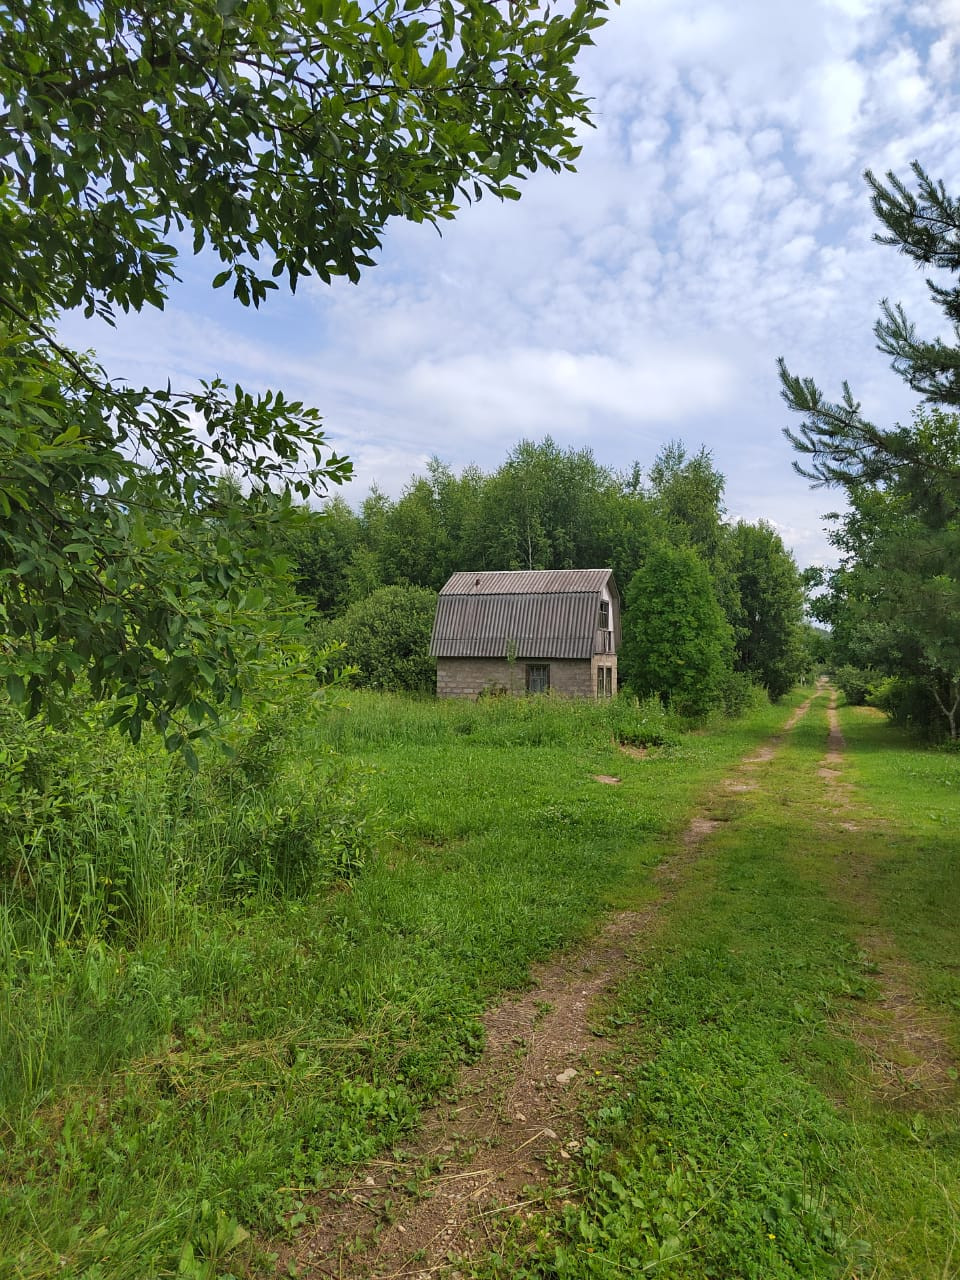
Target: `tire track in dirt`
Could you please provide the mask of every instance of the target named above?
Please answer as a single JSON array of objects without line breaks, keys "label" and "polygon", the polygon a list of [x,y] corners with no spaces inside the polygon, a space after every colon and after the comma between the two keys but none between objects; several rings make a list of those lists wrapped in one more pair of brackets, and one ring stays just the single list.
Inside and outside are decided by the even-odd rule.
[{"label": "tire track in dirt", "polygon": [[[631,951],[654,932],[673,896],[700,855],[706,838],[726,820],[713,816],[726,797],[756,789],[755,771],[769,760],[824,688],[822,681],[779,731],[740,763],[688,824],[673,854],[651,872],[657,895],[642,909],[613,913],[592,941],[532,970],[532,989],[493,1008],[485,1015],[486,1045],[479,1061],[461,1072],[455,1104],[440,1104],[426,1113],[418,1138],[398,1161],[374,1161],[346,1186],[308,1198],[318,1217],[279,1258],[280,1267],[295,1263],[302,1277],[344,1280],[409,1280],[456,1273],[456,1259],[480,1254],[496,1244],[498,1216],[519,1213],[542,1198],[533,1188],[546,1183],[547,1165],[569,1158],[579,1148],[578,1096],[609,1045],[591,1024],[591,1012],[601,997],[617,985],[631,965]],[[441,1169],[425,1177],[424,1168]]]},{"label": "tire track in dirt", "polygon": [[[857,940],[878,989],[878,1000],[859,1003],[844,1022],[847,1031],[866,1052],[870,1063],[870,1087],[888,1102],[896,1104],[909,1100],[911,1106],[943,1104],[951,1094],[957,1094],[955,1056],[935,1015],[923,1005],[917,993],[919,983],[912,965],[899,949],[894,938],[881,928],[879,903],[871,882],[875,863],[862,846],[852,848],[833,880],[838,894],[858,913]],[[856,805],[852,787],[843,777],[845,742],[840,729],[836,690],[832,688],[828,714],[828,749],[817,772],[829,790],[833,815],[844,832],[863,832],[869,824]]]}]

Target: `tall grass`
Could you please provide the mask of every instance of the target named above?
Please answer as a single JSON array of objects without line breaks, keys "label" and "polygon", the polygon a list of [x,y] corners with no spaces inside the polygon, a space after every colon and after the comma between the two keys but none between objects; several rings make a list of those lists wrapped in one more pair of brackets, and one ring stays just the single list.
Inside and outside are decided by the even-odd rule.
[{"label": "tall grass", "polygon": [[[234,727],[231,759],[209,748],[196,775],[154,742],[137,748],[93,720],[67,731],[8,718],[3,724],[7,757],[15,762],[2,797],[6,820],[0,849],[0,1108],[27,1106],[85,1068],[97,1070],[139,1049],[170,1026],[164,999],[144,998],[144,968],[126,961],[133,952],[172,953],[203,930],[203,914],[226,907],[248,911],[256,903],[302,894],[356,873],[373,844],[369,817],[364,807],[361,772],[320,747],[308,761],[291,752],[290,728],[277,711]],[[287,706],[284,715],[295,719],[305,708]]]},{"label": "tall grass", "polygon": [[595,743],[604,739],[641,746],[659,746],[679,740],[680,722],[668,716],[656,696],[642,701],[627,695],[604,701],[567,700],[554,697],[508,698],[482,698],[475,701],[422,699],[418,700],[387,694],[372,695],[359,692],[351,696],[350,706],[332,711],[319,726],[324,740],[339,751],[391,744],[418,746],[451,744],[459,740],[495,747],[539,747]]}]

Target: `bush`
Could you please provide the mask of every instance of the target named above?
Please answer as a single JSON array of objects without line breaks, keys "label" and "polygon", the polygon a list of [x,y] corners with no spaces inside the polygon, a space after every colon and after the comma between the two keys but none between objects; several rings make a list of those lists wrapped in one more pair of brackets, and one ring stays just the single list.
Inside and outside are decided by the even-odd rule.
[{"label": "bush", "polygon": [[860,669],[848,664],[834,669],[833,678],[843,694],[848,705],[855,706],[865,705],[873,690],[881,678],[878,672],[868,669]]},{"label": "bush", "polygon": [[355,681],[362,687],[391,692],[429,692],[435,688],[435,662],[428,654],[438,595],[428,589],[410,586],[381,587],[354,604],[341,616],[323,628],[323,638],[344,644],[344,660],[359,670]]},{"label": "bush", "polygon": [[772,694],[754,684],[747,672],[730,671],[726,674],[721,686],[723,712],[728,716],[734,718],[741,716],[749,709],[758,707],[771,700],[775,700]]},{"label": "bush", "polygon": [[872,687],[867,699],[869,704],[886,713],[894,724],[903,727],[914,729],[925,735],[940,737],[944,730],[944,719],[928,686],[919,680],[903,677],[886,677],[878,680]]}]

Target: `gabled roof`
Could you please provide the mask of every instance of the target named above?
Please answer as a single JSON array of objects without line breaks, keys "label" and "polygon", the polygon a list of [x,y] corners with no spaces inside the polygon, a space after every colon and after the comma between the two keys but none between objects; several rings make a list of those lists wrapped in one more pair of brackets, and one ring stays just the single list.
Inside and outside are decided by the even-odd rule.
[{"label": "gabled roof", "polygon": [[430,651],[436,657],[561,658],[589,659],[595,652],[598,611],[602,592],[605,587],[617,606],[620,598],[610,569],[455,572],[440,592]]},{"label": "gabled roof", "polygon": [[613,577],[610,569],[567,569],[563,570],[466,571],[454,573],[441,590],[441,595],[550,594],[577,592],[599,592]]}]

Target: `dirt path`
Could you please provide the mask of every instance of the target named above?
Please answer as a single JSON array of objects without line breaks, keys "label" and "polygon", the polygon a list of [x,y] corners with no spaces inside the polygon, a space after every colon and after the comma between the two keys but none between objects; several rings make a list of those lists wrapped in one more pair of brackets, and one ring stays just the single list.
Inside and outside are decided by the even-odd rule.
[{"label": "dirt path", "polygon": [[708,837],[728,817],[717,818],[718,804],[728,810],[731,796],[756,789],[755,771],[772,758],[783,739],[822,691],[822,683],[790,718],[783,730],[741,763],[691,821],[672,856],[654,870],[655,897],[644,909],[610,915],[595,940],[532,971],[533,989],[491,1010],[485,1017],[486,1048],[479,1062],[462,1072],[455,1103],[428,1111],[418,1139],[401,1161],[375,1161],[347,1186],[314,1198],[317,1219],[280,1258],[280,1267],[295,1262],[300,1277],[387,1280],[457,1274],[456,1259],[485,1251],[495,1243],[498,1216],[519,1213],[538,1202],[537,1184],[546,1185],[547,1165],[567,1159],[579,1146],[577,1098],[608,1047],[590,1016],[601,996],[613,989],[629,967],[631,950],[650,937]]},{"label": "dirt path", "polygon": [[[866,1050],[870,1064],[870,1087],[888,1102],[897,1103],[909,1099],[910,1105],[941,1104],[956,1088],[956,1063],[945,1034],[933,1013],[924,1008],[917,995],[919,984],[912,966],[889,933],[879,923],[879,905],[872,884],[874,862],[861,845],[850,850],[834,881],[839,893],[854,908],[859,919],[858,941],[879,989],[879,1000],[858,1002],[853,1013],[846,1021],[846,1030]],[[830,814],[844,832],[864,832],[870,819],[856,808],[851,788],[843,775],[845,745],[837,711],[837,693],[833,689],[828,712],[829,721],[828,750],[818,769],[830,796]]]}]

